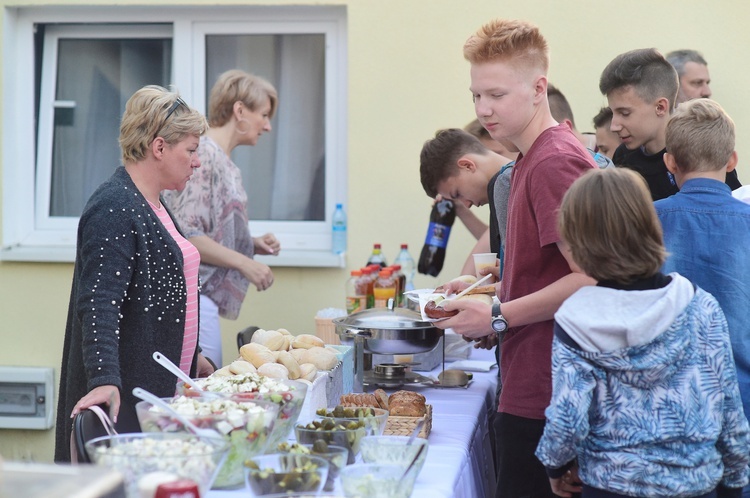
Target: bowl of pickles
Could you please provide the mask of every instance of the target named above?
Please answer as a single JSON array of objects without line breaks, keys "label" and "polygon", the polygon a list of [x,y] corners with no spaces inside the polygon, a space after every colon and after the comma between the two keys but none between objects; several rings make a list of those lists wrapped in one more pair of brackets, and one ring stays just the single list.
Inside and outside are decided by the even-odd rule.
[{"label": "bowl of pickles", "polygon": [[326,482],[329,468],[329,464],[325,459],[312,455],[283,453],[274,453],[253,457],[245,462],[247,483],[255,496],[264,496],[273,494],[306,492],[315,493],[321,490]]},{"label": "bowl of pickles", "polygon": [[325,442],[326,444],[343,447],[349,450],[347,464],[353,464],[360,449],[360,442],[363,437],[372,434],[372,428],[367,427],[363,420],[341,422],[337,422],[331,418],[320,418],[322,419],[312,421],[304,425],[300,424],[295,427],[295,433],[297,442],[301,444],[314,444],[319,441]]},{"label": "bowl of pickles", "polygon": [[383,409],[370,407],[346,407],[339,405],[331,410],[323,408],[316,411],[316,419],[332,419],[335,423],[343,424],[355,421],[363,421],[366,428],[370,431],[369,435],[383,435],[386,427],[389,412]]},{"label": "bowl of pickles", "polygon": [[347,448],[333,445],[329,445],[322,440],[318,440],[313,444],[304,444],[296,443],[292,444],[286,443],[280,443],[277,448],[278,453],[301,454],[307,454],[325,459],[329,465],[328,476],[323,488],[326,492],[334,490],[335,481],[343,467],[347,466],[349,451]]}]

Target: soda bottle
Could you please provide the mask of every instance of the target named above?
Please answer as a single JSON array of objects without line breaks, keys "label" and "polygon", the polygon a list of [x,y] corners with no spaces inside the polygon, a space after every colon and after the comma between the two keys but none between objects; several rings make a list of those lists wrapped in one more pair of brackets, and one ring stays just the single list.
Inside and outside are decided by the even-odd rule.
[{"label": "soda bottle", "polygon": [[379,272],[378,278],[375,282],[373,288],[375,303],[375,308],[383,308],[387,307],[388,299],[395,299],[396,295],[396,285],[395,280],[392,275],[391,271],[387,269],[384,269]]},{"label": "soda bottle", "polygon": [[401,244],[399,253],[393,263],[401,265],[401,270],[405,278],[405,282],[404,291],[414,290],[413,280],[415,272],[416,263],[408,251],[408,244]]},{"label": "soda bottle", "polygon": [[350,272],[350,277],[346,283],[346,309],[348,314],[350,314],[367,309],[367,291],[369,279],[363,279],[363,272],[359,269],[355,269]]},{"label": "soda bottle", "polygon": [[347,218],[341,203],[337,203],[332,218],[332,252],[335,254],[341,254],[347,251]]},{"label": "soda bottle", "polygon": [[385,258],[381,250],[381,244],[375,243],[373,247],[373,251],[368,260],[367,261],[367,265],[376,264],[382,268],[387,266]]},{"label": "soda bottle", "polygon": [[453,204],[450,200],[441,200],[433,205],[426,237],[418,263],[418,271],[422,274],[436,276],[440,273],[445,259],[446,249],[452,225],[455,219],[455,208]]}]

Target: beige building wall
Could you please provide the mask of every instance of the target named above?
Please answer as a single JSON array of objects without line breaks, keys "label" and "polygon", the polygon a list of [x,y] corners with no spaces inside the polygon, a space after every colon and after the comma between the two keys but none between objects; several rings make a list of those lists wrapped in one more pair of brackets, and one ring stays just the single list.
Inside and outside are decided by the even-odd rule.
[{"label": "beige building wall", "polygon": [[[750,44],[750,4],[743,2],[664,1],[632,0],[626,4],[603,0],[568,0],[564,2],[537,0],[418,0],[280,1],[224,0],[224,4],[346,4],[348,12],[349,141],[348,175],[349,255],[346,269],[277,268],[275,284],[267,293],[250,292],[237,322],[223,321],[225,359],[236,354],[235,333],[251,323],[267,328],[285,327],[294,333],[313,332],[315,311],[329,306],[344,307],[344,284],[349,270],[365,263],[373,242],[380,242],[389,261],[395,257],[400,243],[407,243],[416,260],[425,235],[431,203],[419,184],[418,156],[422,143],[442,127],[463,126],[474,117],[470,94],[468,67],[462,56],[462,43],[485,21],[498,16],[527,19],[539,25],[551,45],[550,80],[566,94],[574,110],[579,131],[592,131],[591,119],[606,101],[598,92],[598,76],[615,55],[634,48],[655,47],[664,52],[687,47],[700,50],[709,62],[715,99],[725,107],[738,126],[739,178],[750,184],[750,168],[744,165],[750,149],[745,139],[750,132],[750,103],[744,86],[750,75],[742,55]],[[47,264],[0,262],[0,365],[52,366],[59,369],[73,264]],[[54,431],[0,430],[0,455],[11,460],[52,461]],[[445,268],[439,279],[417,276],[416,287],[431,287],[457,274],[474,241],[459,223],[451,236]],[[32,0],[0,1],[3,6],[29,6],[42,4]],[[65,2],[52,0],[43,4],[86,4],[107,5],[113,1]],[[201,2],[164,2],[165,6]],[[478,214],[486,219],[489,212],[483,207]],[[11,164],[0,164],[0,169],[15,167]]]}]

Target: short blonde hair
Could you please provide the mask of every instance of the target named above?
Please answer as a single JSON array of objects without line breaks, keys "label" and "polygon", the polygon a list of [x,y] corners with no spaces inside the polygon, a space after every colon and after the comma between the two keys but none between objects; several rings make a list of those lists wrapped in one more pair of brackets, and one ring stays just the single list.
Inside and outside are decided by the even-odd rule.
[{"label": "short blonde hair", "polygon": [[477,32],[466,41],[463,50],[465,58],[472,64],[478,64],[500,60],[525,67],[540,68],[546,75],[549,65],[549,51],[548,44],[535,25],[525,21],[501,19],[495,19],[482,26]]},{"label": "short blonde hair", "polygon": [[651,277],[659,271],[667,256],[663,241],[662,229],[645,181],[640,175],[626,168],[592,169],[574,182],[563,198],[558,217],[558,229],[562,239],[570,248],[574,262],[589,276],[600,281],[605,280],[627,285],[639,279]]},{"label": "short blonde hair", "polygon": [[148,85],[135,92],[127,102],[121,122],[119,140],[123,164],[138,162],[145,159],[149,146],[159,135],[169,144],[176,144],[189,135],[196,136],[201,136],[207,131],[208,125],[204,116],[197,111],[191,108],[180,98],[178,94],[156,85]]},{"label": "short blonde hair", "polygon": [[208,115],[210,127],[219,127],[225,125],[232,117],[234,104],[239,101],[243,103],[251,111],[256,112],[269,99],[271,107],[269,118],[274,116],[278,103],[277,93],[272,84],[262,78],[234,68],[221,74],[212,88],[209,98]]},{"label": "short blonde hair", "polygon": [[735,148],[735,126],[733,121],[717,102],[707,99],[694,99],[680,104],[668,122],[666,130],[666,144],[667,150],[674,158],[678,168],[683,172],[716,171],[726,166]]}]

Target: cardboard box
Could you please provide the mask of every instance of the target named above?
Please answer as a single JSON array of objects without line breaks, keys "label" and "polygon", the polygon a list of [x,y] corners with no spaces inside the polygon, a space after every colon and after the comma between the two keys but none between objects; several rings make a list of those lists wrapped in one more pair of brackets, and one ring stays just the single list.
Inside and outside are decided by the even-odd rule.
[{"label": "cardboard box", "polygon": [[326,388],[327,407],[334,407],[339,404],[339,399],[342,394],[347,394],[353,392],[354,378],[354,360],[353,356],[354,352],[352,346],[327,346],[338,351],[337,356],[341,362],[328,373],[328,382]]}]

